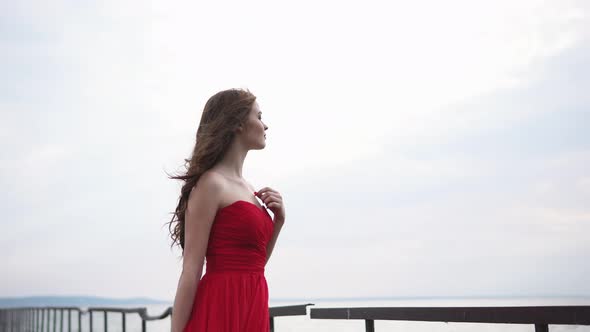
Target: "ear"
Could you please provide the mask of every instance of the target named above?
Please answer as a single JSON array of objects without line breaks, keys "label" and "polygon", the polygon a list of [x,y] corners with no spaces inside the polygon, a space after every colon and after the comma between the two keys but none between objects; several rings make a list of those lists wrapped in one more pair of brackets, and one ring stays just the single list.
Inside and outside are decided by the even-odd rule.
[{"label": "ear", "polygon": [[236,134],[239,133],[243,132],[244,128],[243,124],[241,123],[237,126],[239,127],[236,127],[234,131]]}]

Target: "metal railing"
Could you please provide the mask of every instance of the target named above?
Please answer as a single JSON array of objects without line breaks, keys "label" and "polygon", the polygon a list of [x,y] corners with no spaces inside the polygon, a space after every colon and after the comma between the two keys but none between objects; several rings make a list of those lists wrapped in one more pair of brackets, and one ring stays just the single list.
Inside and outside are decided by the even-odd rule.
[{"label": "metal railing", "polygon": [[[310,319],[364,320],[366,332],[375,332],[375,320],[419,321],[438,322],[513,324],[534,324],[536,332],[549,332],[549,324],[560,325],[590,325],[590,306],[531,306],[527,307],[368,307],[346,308],[310,308]],[[0,332],[28,331],[55,332],[64,332],[66,327],[65,320],[67,311],[67,331],[72,332],[73,327],[72,320],[72,311],[77,312],[76,323],[78,331],[82,331],[82,316],[88,314],[88,330],[93,332],[94,324],[94,315],[102,313],[104,325],[104,331],[108,332],[108,313],[117,313],[122,315],[122,331],[126,331],[126,314],[138,314],[141,319],[141,328],[143,332],[147,331],[147,322],[164,319],[172,315],[172,308],[168,307],[162,314],[154,316],[147,315],[147,308],[125,308],[91,307],[86,310],[75,307],[28,307],[24,308],[0,308]],[[270,331],[274,332],[274,326],[275,318],[284,316],[307,315],[307,307],[314,304],[309,304],[275,307],[269,308],[270,324]]]},{"label": "metal railing", "polygon": [[[162,314],[153,316],[148,315],[146,308],[91,307],[84,310],[78,307],[20,307],[16,308],[0,308],[0,332],[32,331],[49,332],[62,332],[83,331],[82,316],[88,314],[88,331],[93,331],[95,328],[95,315],[102,313],[104,332],[108,332],[108,322],[109,314],[122,314],[122,320],[121,331],[126,332],[126,318],[128,314],[138,314],[141,320],[141,332],[147,332],[147,322],[164,319],[172,315],[172,307],[168,307]],[[299,315],[307,315],[306,309],[309,304],[277,307],[270,307],[269,310],[271,331],[274,331],[274,321],[275,317]],[[72,324],[72,312],[76,312],[76,323]],[[67,325],[66,322],[66,317],[65,313],[67,313]]]},{"label": "metal railing", "polygon": [[383,320],[453,322],[523,324],[534,324],[536,332],[548,332],[548,324],[565,325],[590,325],[590,306],[535,306],[531,307],[372,307],[350,308],[311,308],[310,313],[310,319],[330,319],[365,320],[365,331],[370,332],[375,332],[374,320]]}]

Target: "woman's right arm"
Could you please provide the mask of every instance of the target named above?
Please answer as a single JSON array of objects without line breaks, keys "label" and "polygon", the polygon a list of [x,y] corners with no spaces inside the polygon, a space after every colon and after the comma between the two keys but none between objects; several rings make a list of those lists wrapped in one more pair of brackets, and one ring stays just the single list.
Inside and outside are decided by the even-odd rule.
[{"label": "woman's right arm", "polygon": [[172,324],[172,332],[182,332],[189,321],[198,284],[201,277],[211,227],[220,203],[220,199],[223,186],[223,180],[220,175],[212,172],[207,172],[200,177],[196,185],[190,193],[185,214],[184,250],[183,255],[183,269],[178,284],[173,307]]}]

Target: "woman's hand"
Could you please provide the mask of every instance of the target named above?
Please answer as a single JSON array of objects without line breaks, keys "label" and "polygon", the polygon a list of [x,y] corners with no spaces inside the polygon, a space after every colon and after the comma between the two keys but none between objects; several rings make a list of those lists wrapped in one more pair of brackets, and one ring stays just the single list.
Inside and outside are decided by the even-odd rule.
[{"label": "woman's hand", "polygon": [[282,197],[279,192],[269,187],[265,187],[254,193],[255,195],[261,199],[268,209],[269,208],[273,213],[274,215],[274,223],[283,223],[285,220],[285,210],[283,202]]}]

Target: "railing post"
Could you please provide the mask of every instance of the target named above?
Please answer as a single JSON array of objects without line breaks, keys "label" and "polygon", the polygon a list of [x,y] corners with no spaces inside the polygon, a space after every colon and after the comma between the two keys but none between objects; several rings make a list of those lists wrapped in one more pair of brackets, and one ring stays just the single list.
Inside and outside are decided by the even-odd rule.
[{"label": "railing post", "polygon": [[368,318],[365,322],[366,332],[373,332],[375,331],[374,324],[374,320],[369,320]]},{"label": "railing post", "polygon": [[108,325],[107,312],[106,310],[102,313],[104,313],[104,332],[108,332]]},{"label": "railing post", "polygon": [[82,317],[82,312],[81,310],[77,310],[78,316],[78,332],[82,332],[82,322],[81,315]]},{"label": "railing post", "polygon": [[41,332],[44,332],[45,324],[45,315],[46,309],[44,308],[42,309],[41,310]]},{"label": "railing post", "polygon": [[535,324],[535,332],[547,332],[549,331],[548,326],[548,324]]},{"label": "railing post", "polygon": [[274,318],[272,315],[270,318],[270,332],[274,332]]},{"label": "railing post", "polygon": [[126,332],[126,314],[124,311],[122,314],[122,332]]},{"label": "railing post", "polygon": [[53,311],[53,332],[57,332],[57,309],[54,308]]}]

